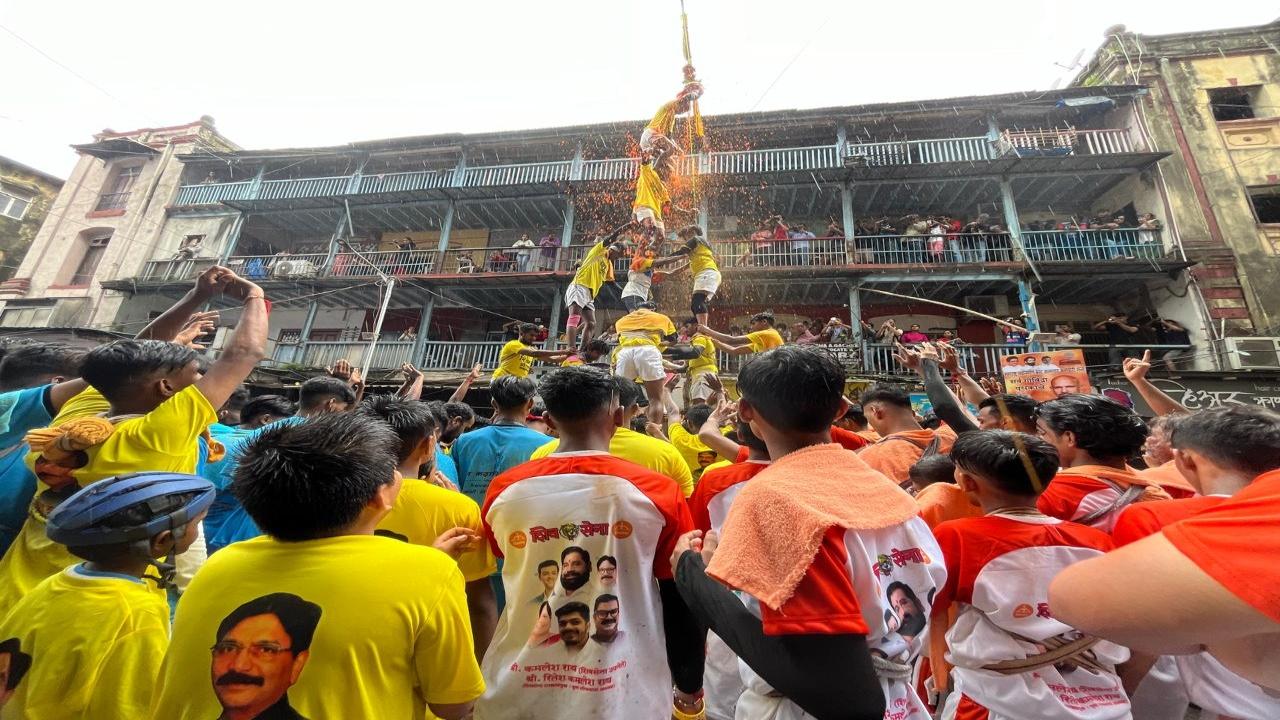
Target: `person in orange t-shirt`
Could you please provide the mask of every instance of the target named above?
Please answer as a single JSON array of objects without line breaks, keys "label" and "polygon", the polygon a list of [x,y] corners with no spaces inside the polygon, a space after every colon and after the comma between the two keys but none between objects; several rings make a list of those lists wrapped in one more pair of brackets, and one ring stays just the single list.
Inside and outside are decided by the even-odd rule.
[{"label": "person in orange t-shirt", "polygon": [[881,436],[880,440],[859,451],[860,458],[869,465],[905,487],[909,484],[909,469],[927,452],[947,453],[956,436],[948,430],[933,430],[922,428],[915,416],[908,393],[894,386],[876,384],[862,394],[860,404],[871,427]]},{"label": "person in orange t-shirt", "polygon": [[1039,510],[1049,516],[1082,523],[1110,532],[1119,513],[1134,502],[1171,499],[1169,495],[1149,479],[1132,471],[1125,462],[1142,447],[1148,432],[1146,425],[1132,410],[1101,396],[1078,394],[1070,394],[1039,405],[1036,409],[1038,434],[1058,450],[1063,470],[1057,474],[1037,501]]},{"label": "person in orange t-shirt", "polygon": [[[1148,652],[1189,654],[1202,646],[1227,669],[1274,692],[1280,689],[1280,574],[1274,559],[1280,552],[1280,534],[1274,531],[1280,510],[1280,415],[1260,408],[1241,406],[1204,411],[1180,420],[1172,431],[1176,464],[1206,497],[1141,506],[1125,511],[1118,526],[1128,544],[1106,557],[1080,564],[1059,575],[1050,591],[1055,612],[1083,630]],[[1228,714],[1245,717],[1239,694],[1229,697],[1235,705],[1221,709]],[[1256,472],[1257,477],[1229,498],[1212,497],[1238,487]],[[1162,531],[1150,528],[1164,522]]]},{"label": "person in orange t-shirt", "polygon": [[916,501],[922,517],[931,529],[945,521],[982,515],[982,511],[955,482],[955,466],[948,455],[934,454],[922,457],[909,471]]},{"label": "person in orange t-shirt", "polygon": [[1143,459],[1147,468],[1135,472],[1162,488],[1174,499],[1195,497],[1198,493],[1173,463],[1173,449],[1170,442],[1173,426],[1187,414],[1174,414],[1154,417],[1149,423],[1149,434],[1143,446]]}]

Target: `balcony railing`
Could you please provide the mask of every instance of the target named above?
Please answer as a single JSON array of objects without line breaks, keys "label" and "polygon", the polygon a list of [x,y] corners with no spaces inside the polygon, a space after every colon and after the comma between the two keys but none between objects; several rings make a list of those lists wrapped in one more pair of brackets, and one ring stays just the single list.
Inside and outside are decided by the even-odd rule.
[{"label": "balcony railing", "polygon": [[[310,341],[304,344],[300,361],[294,361],[309,367],[329,367],[341,359],[346,359],[357,365],[362,363],[370,342],[336,342]],[[379,341],[376,347],[370,364],[371,368],[386,369],[399,368],[403,363],[410,362],[413,354],[413,343],[402,341]]]},{"label": "balcony railing", "polygon": [[211,183],[181,186],[175,205],[181,206],[210,205],[217,204],[225,200],[240,200],[249,197],[253,183],[248,181],[225,183]]},{"label": "balcony railing", "polygon": [[1160,232],[1153,230],[1121,229],[1111,230],[1078,229],[1059,231],[1023,231],[1022,236],[1023,245],[1030,259],[1036,262],[1083,262],[1124,259],[1158,259],[1164,256],[1165,252]]},{"label": "balcony railing", "polygon": [[425,369],[444,370],[469,370],[478,362],[487,372],[496,368],[501,348],[506,343],[486,341],[458,342],[451,341],[427,341],[421,367]]},{"label": "balcony railing", "polygon": [[846,156],[850,158],[861,158],[868,167],[911,165],[956,162],[986,161],[995,158],[990,143],[985,136],[974,137],[871,143],[847,143]]},{"label": "balcony railing", "polygon": [[227,267],[249,280],[312,278],[326,274],[326,254],[307,254],[233,256],[227,259]]},{"label": "balcony railing", "polygon": [[[880,142],[846,142],[843,147],[828,145],[715,152],[678,157],[675,164],[678,172],[688,175],[765,173],[839,168],[849,159],[873,167],[988,161],[1009,153],[1023,156],[1096,155],[1135,152],[1134,145],[1126,129],[1075,130],[1069,129],[1005,130],[995,145],[985,136]],[[353,190],[350,176],[265,180],[255,192],[252,181],[182,186],[177,205],[204,205],[230,200],[259,199],[274,200],[422,190],[450,187],[491,187],[555,182],[629,180],[635,177],[638,161],[632,157],[584,160],[576,177],[572,160],[469,167],[458,177],[454,170],[417,171],[361,176]]]},{"label": "balcony railing", "polygon": [[217,262],[216,258],[194,258],[192,259],[166,260],[150,261],[145,265],[140,279],[144,280],[164,282],[168,281],[191,280]]},{"label": "balcony railing", "polygon": [[434,250],[405,250],[362,253],[358,256],[350,252],[340,252],[335,255],[332,266],[323,274],[333,277],[378,277],[380,272],[387,275],[397,276],[433,274],[437,272],[436,263],[438,252]]},{"label": "balcony railing", "polygon": [[124,209],[126,206],[131,193],[129,192],[121,192],[117,193],[105,193],[101,195],[95,207],[95,211],[107,211]]}]

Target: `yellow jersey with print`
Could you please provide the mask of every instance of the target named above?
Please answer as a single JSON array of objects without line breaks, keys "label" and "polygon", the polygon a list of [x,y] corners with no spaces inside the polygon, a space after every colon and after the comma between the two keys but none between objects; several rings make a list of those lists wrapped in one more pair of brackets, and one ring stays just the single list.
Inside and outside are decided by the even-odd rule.
[{"label": "yellow jersey with print", "polygon": [[696,243],[689,253],[690,263],[690,272],[695,276],[700,273],[709,270],[713,270],[718,271],[719,269],[713,253],[709,246],[704,242],[694,241]]},{"label": "yellow jersey with print", "polygon": [[[456,526],[470,529],[482,535],[483,530],[478,503],[466,495],[440,487],[416,478],[405,478],[393,508],[379,523],[374,533],[417,545],[431,546],[440,535]],[[479,549],[464,553],[457,562],[465,580],[469,582],[486,579],[497,571],[496,559],[487,543],[482,543]]]},{"label": "yellow jersey with print", "polygon": [[567,358],[559,365],[562,367],[585,366],[585,362],[576,354]]},{"label": "yellow jersey with print", "polygon": [[674,131],[677,114],[677,109],[678,101],[673,100],[663,104],[657,111],[646,128],[669,137]]},{"label": "yellow jersey with print", "polygon": [[613,266],[608,257],[606,245],[602,242],[598,242],[587,253],[573,279],[573,283],[581,285],[589,289],[593,297],[597,294],[604,283],[614,278]]},{"label": "yellow jersey with print", "polygon": [[[452,559],[436,549],[373,535],[347,535],[298,542],[282,542],[267,536],[233,544],[214,554],[193,579],[178,606],[171,643],[160,672],[151,717],[172,720],[209,720],[223,713],[220,694],[241,702],[257,700],[308,718],[425,718],[428,704],[456,704],[474,701],[485,689],[475,657],[462,573]],[[239,672],[281,678],[288,687],[216,683]]]},{"label": "yellow jersey with print", "polygon": [[764,330],[748,333],[749,343],[753,352],[760,352],[783,345],[784,341],[776,329],[770,328]]},{"label": "yellow jersey with print", "polygon": [[663,207],[671,201],[665,185],[653,167],[649,164],[640,164],[636,185],[636,195],[633,208],[647,208],[653,211],[656,220],[662,221],[663,217]]},{"label": "yellow jersey with print", "polygon": [[696,335],[689,342],[691,346],[701,348],[703,353],[698,357],[689,360],[687,368],[690,377],[705,373],[718,373],[717,356],[717,351],[710,338],[700,335]]},{"label": "yellow jersey with print", "polygon": [[498,366],[493,375],[494,379],[508,375],[519,377],[527,377],[530,373],[535,359],[531,356],[521,354],[522,350],[530,349],[530,346],[525,344],[518,339],[514,339],[504,344],[500,351]]},{"label": "yellow jersey with print", "polygon": [[[692,494],[694,487],[692,473],[678,450],[671,444],[642,433],[636,432],[628,428],[618,427],[609,444],[609,454],[632,462],[671,478],[679,485],[684,496],[687,497]],[[554,439],[535,450],[530,459],[544,458],[558,449],[558,439]]]},{"label": "yellow jersey with print", "polygon": [[0,638],[17,641],[17,654],[9,654],[8,674],[12,680],[17,657],[31,663],[0,712],[3,718],[90,718],[106,720],[133,720],[149,716],[157,676],[169,639],[169,609],[163,595],[140,578],[113,573],[98,573],[76,564],[44,580],[14,605],[0,625]]},{"label": "yellow jersey with print", "polygon": [[[143,416],[118,423],[112,435],[99,445],[87,450],[88,463],[71,474],[82,487],[107,477],[145,471],[159,471],[195,474],[199,458],[198,436],[217,419],[217,412],[195,385],[180,391]],[[63,546],[48,539],[45,532],[45,514],[40,501],[40,493],[47,488],[42,483],[18,537],[0,562],[0,608],[9,607],[43,580],[78,562]],[[95,388],[89,388],[66,402],[51,424],[55,427],[73,419],[106,413],[109,404]],[[29,468],[34,468],[35,455],[29,454],[26,459]]]},{"label": "yellow jersey with print", "polygon": [[615,325],[619,338],[619,347],[650,346],[658,347],[662,345],[664,338],[675,334],[676,330],[672,320],[666,315],[642,308],[628,314],[618,320]]},{"label": "yellow jersey with print", "polygon": [[681,423],[673,423],[669,429],[669,437],[673,446],[677,449],[688,466],[693,477],[699,478],[707,466],[721,459],[716,452],[712,450],[701,441],[696,433],[690,433]]}]

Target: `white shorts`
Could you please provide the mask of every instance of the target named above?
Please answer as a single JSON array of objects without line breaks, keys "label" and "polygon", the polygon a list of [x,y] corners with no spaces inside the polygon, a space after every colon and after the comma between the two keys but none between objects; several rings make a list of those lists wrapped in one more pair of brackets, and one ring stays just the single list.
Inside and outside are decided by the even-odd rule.
[{"label": "white shorts", "polygon": [[659,139],[665,140],[666,136],[647,126],[642,133],[639,144],[640,149],[645,152],[651,152],[656,149],[656,144]]},{"label": "white shorts", "polygon": [[657,215],[653,209],[645,206],[637,206],[633,208],[633,214],[636,221],[641,223],[645,220],[651,220],[654,226],[660,233],[665,233],[665,227],[663,221],[657,217]]},{"label": "white shorts", "polygon": [[594,310],[594,298],[589,288],[576,283],[571,283],[568,288],[565,294],[565,301],[566,307],[575,304],[582,308],[588,308]]},{"label": "white shorts", "polygon": [[708,269],[700,272],[694,277],[693,284],[693,293],[702,292],[706,294],[709,300],[717,292],[722,280],[721,274],[718,270]]},{"label": "white shorts", "polygon": [[634,380],[638,378],[645,383],[666,378],[661,353],[657,347],[652,345],[620,346],[617,352],[615,374],[627,380]]},{"label": "white shorts", "polygon": [[705,401],[713,395],[714,391],[706,378],[714,373],[707,371],[697,373],[689,379],[690,396],[692,399]]}]

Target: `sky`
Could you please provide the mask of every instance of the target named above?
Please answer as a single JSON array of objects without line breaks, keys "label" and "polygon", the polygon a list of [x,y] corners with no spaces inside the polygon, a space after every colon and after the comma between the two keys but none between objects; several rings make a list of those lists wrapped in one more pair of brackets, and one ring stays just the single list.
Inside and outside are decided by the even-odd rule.
[{"label": "sky", "polygon": [[[10,70],[0,101],[0,154],[65,179],[78,158],[68,145],[92,141],[94,132],[182,124],[210,114],[224,135],[245,149],[319,146],[399,136],[504,130],[646,118],[681,87],[680,8],[678,0],[495,0],[333,3],[272,0],[175,3],[170,0],[127,0],[107,5],[54,1],[0,4],[0,64]],[[704,114],[819,107],[1048,89],[1056,81],[1068,84],[1076,56],[1086,63],[1109,27],[1119,23],[1142,35],[1260,24],[1276,19],[1275,7],[1257,0],[1219,0],[1206,4],[1143,0],[1027,0],[854,2],[843,0],[687,0],[693,60],[706,87]]]}]

